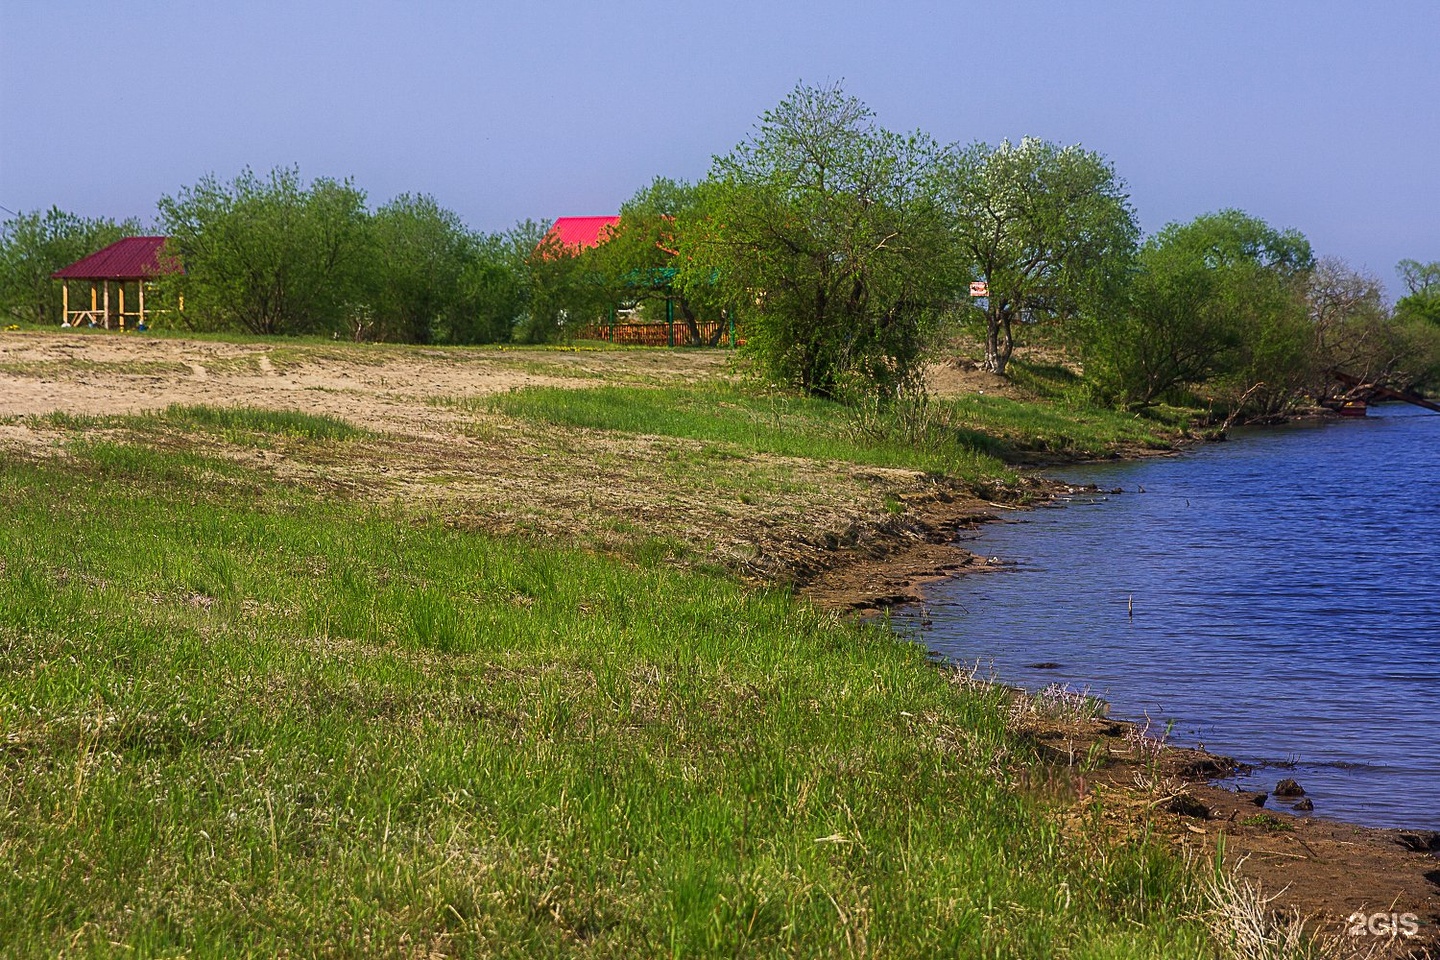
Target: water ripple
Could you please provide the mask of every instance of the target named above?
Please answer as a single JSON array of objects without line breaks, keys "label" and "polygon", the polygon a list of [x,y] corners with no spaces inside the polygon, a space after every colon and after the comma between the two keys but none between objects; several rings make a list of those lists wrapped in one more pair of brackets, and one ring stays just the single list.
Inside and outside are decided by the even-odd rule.
[{"label": "water ripple", "polygon": [[1125,494],[1070,496],[1063,507],[988,526],[964,544],[975,552],[1015,562],[1005,573],[957,578],[931,587],[927,599],[928,626],[908,613],[934,651],[960,660],[992,662],[1000,680],[1037,688],[1058,681],[1108,697],[1114,714],[1172,723],[1171,741],[1204,745],[1256,765],[1240,784],[1266,790],[1282,775],[1300,779],[1320,814],[1374,825],[1440,828],[1440,415],[1385,407],[1369,419],[1244,432],[1231,443],[1208,445],[1181,457],[1064,471],[1062,478]]}]

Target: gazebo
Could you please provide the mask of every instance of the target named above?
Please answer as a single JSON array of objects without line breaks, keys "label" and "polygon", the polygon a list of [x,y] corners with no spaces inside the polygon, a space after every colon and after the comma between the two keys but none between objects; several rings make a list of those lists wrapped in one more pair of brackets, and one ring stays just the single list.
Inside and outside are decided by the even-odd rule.
[{"label": "gazebo", "polygon": [[[136,326],[144,326],[146,317],[145,300],[145,284],[159,276],[182,272],[179,263],[163,254],[166,238],[161,235],[124,238],[52,274],[52,278],[63,281],[62,326],[101,326],[110,330],[113,319],[121,330],[125,330],[127,318],[134,318]],[[70,306],[70,281],[88,282],[90,290],[89,308],[72,310]],[[127,310],[126,294],[128,285],[133,285],[136,293],[134,310]],[[117,290],[117,310],[111,307],[111,283]]]}]

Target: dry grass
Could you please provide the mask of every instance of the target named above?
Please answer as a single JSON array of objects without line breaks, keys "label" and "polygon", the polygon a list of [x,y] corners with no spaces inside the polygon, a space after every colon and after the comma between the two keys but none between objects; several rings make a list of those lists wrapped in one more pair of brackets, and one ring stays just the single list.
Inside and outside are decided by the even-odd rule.
[{"label": "dry grass", "polygon": [[1232,870],[1217,870],[1204,888],[1205,908],[1201,916],[1227,960],[1378,960],[1411,956],[1402,937],[1351,936],[1348,932],[1325,932],[1314,918],[1306,918],[1295,908],[1281,909],[1275,905],[1280,893],[1267,895],[1260,886],[1239,874],[1243,861]]}]

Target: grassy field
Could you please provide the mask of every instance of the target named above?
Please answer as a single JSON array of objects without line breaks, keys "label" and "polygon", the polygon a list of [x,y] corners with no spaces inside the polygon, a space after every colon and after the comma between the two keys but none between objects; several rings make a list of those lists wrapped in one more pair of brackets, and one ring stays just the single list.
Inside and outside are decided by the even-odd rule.
[{"label": "grassy field", "polygon": [[530,388],[496,396],[486,401],[489,407],[507,415],[565,426],[647,435],[672,436],[725,445],[738,452],[911,469],[977,479],[1014,478],[1002,462],[977,451],[955,435],[936,442],[918,444],[883,423],[870,431],[850,410],[830,401],[719,384],[687,387],[604,387],[582,390]]},{"label": "grassy field", "polygon": [[[708,528],[787,516],[814,526],[816,505],[853,496],[883,515],[896,487],[934,472],[982,485],[1009,482],[1005,457],[1072,417],[1005,402],[948,402],[908,424],[721,382],[648,387],[622,383],[570,391],[533,387],[472,399],[433,398],[457,440],[422,462],[435,441],[391,436],[312,412],[191,404],[131,415],[33,417],[15,424],[44,441],[0,458],[0,941],[12,956],[750,956],[1211,957],[1193,874],[1144,831],[1115,831],[1096,802],[1078,807],[1067,773],[1043,767],[1017,728],[1008,696],[934,665],[923,648],[883,626],[844,621],[781,590],[747,586],[701,542]],[[562,470],[624,491],[719,502],[688,525],[605,501],[582,510]],[[464,509],[394,492],[376,478],[425,468],[446,487],[488,483]],[[552,526],[519,529],[487,520],[519,493],[503,484],[532,469]],[[1098,413],[1074,430],[1078,446],[1165,439]],[[626,550],[603,547],[592,532],[634,522]]]},{"label": "grassy field", "polygon": [[[0,938],[10,954],[373,955],[590,955],[1203,956],[1199,929],[1180,919],[1189,895],[1180,867],[1156,846],[1065,838],[1044,797],[1019,789],[1019,772],[1035,761],[1008,731],[998,695],[953,682],[916,647],[881,628],[845,623],[776,592],[744,590],[727,578],[519,545],[379,508],[341,505],[191,456],[118,446],[78,447],[63,468],[9,463],[0,474],[5,525],[0,533],[0,710],[4,748]],[[162,478],[165,496],[135,493]]]}]

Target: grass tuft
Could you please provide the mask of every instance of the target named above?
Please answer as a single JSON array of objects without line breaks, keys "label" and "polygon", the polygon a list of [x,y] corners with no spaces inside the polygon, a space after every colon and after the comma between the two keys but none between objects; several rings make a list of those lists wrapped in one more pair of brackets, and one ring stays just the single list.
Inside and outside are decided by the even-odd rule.
[{"label": "grass tuft", "polygon": [[335,417],[288,410],[278,410],[243,406],[223,407],[203,405],[172,405],[156,416],[168,424],[185,428],[210,430],[218,432],[243,432],[318,440],[343,440],[366,436],[367,432]]},{"label": "grass tuft", "polygon": [[248,471],[231,461],[188,450],[166,450],[138,444],[112,442],[103,440],[78,439],[67,445],[75,466],[82,471],[106,480],[142,484],[150,486],[174,484],[183,485],[225,478],[248,477]]}]

